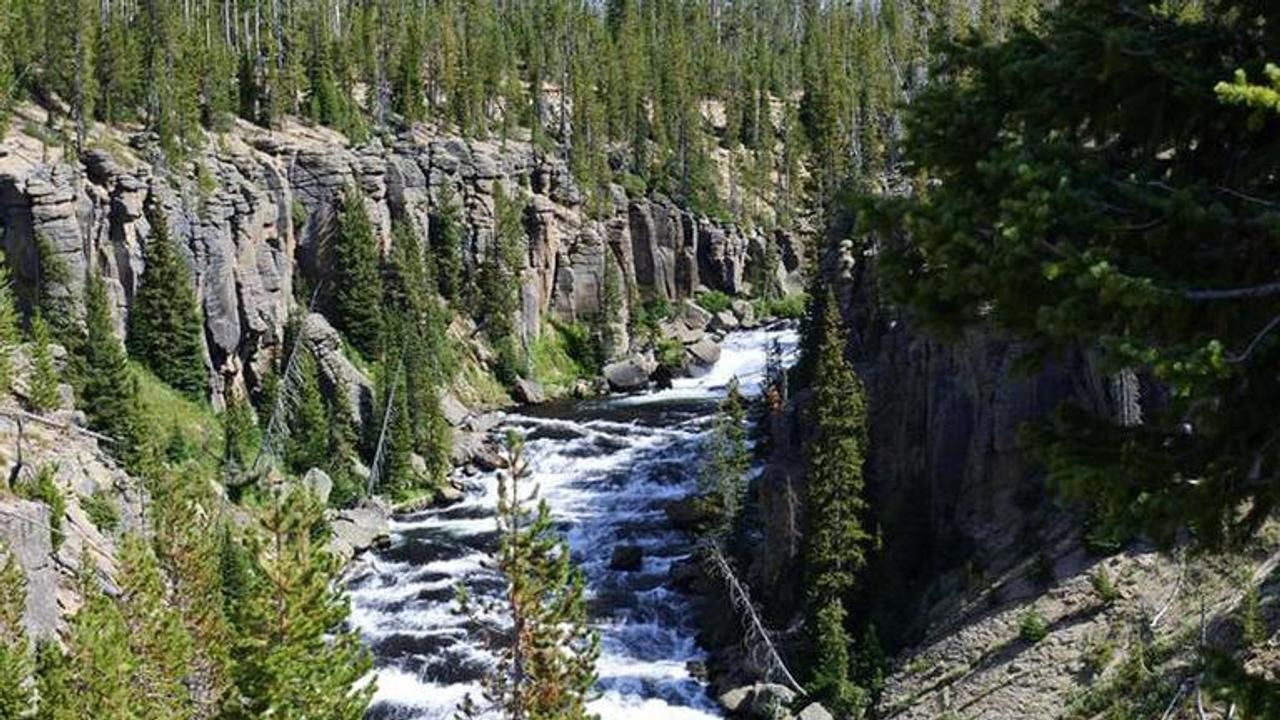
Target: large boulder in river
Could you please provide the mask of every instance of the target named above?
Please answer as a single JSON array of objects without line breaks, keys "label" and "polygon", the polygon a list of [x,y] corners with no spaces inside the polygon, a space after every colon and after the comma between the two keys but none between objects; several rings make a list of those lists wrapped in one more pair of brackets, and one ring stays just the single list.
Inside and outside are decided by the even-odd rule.
[{"label": "large boulder in river", "polygon": [[692,495],[687,497],[667,502],[664,507],[664,511],[672,525],[678,530],[687,531],[695,531],[715,519],[715,512],[708,502],[700,495]]},{"label": "large boulder in river", "polygon": [[655,363],[642,356],[634,356],[606,365],[603,369],[603,374],[611,389],[616,391],[629,392],[643,389],[648,386],[650,376],[655,368]]},{"label": "large boulder in river", "polygon": [[643,549],[636,545],[619,545],[614,548],[610,562],[610,569],[627,572],[634,572],[640,570],[643,564]]},{"label": "large boulder in river", "polygon": [[353,557],[386,541],[389,536],[390,508],[382,504],[370,503],[363,506],[338,511],[331,521],[332,533],[329,548],[344,563]]},{"label": "large boulder in river", "polygon": [[697,372],[708,369],[719,360],[721,352],[720,346],[709,337],[703,337],[686,348],[690,367]]}]

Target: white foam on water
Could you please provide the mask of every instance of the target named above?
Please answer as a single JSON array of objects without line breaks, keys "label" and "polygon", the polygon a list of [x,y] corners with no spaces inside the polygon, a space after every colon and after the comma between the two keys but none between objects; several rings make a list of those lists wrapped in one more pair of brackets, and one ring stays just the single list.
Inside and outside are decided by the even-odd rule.
[{"label": "white foam on water", "polygon": [[[735,377],[748,395],[759,391],[765,368],[767,347],[776,339],[787,362],[796,353],[796,333],[791,330],[757,330],[731,334],[722,345],[721,360],[701,378],[676,380],[669,390],[582,404],[583,420],[506,415],[502,424],[531,436],[526,445],[532,483],[549,505],[588,581],[587,595],[603,614],[592,621],[602,636],[599,670],[601,693],[589,707],[604,720],[703,720],[721,717],[704,686],[690,676],[687,663],[706,657],[698,646],[686,599],[662,583],[671,564],[688,557],[692,540],[670,529],[661,506],[668,500],[685,497],[694,490],[701,439],[709,427],[711,404],[692,415],[684,410],[667,426],[589,417],[593,410],[714,400]],[[444,591],[457,584],[487,580],[490,592],[502,586],[478,544],[495,531],[496,475],[473,477],[461,504],[406,515],[391,522],[393,541],[353,583],[351,624],[378,650],[380,642],[390,643],[387,657],[376,657],[377,687],[374,712],[398,719],[439,720],[450,719],[467,692],[480,699],[477,671],[492,659]],[[643,547],[642,569],[636,574],[610,570],[612,549],[622,543]],[[503,624],[502,618],[484,617],[484,623]]]}]

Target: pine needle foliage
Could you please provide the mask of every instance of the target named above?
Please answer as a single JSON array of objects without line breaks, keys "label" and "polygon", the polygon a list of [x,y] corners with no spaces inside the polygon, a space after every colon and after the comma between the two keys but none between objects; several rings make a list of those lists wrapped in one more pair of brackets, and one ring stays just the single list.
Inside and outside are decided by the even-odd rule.
[{"label": "pine needle foliage", "polygon": [[3,561],[0,565],[0,718],[26,718],[34,705],[31,682],[34,665],[30,647],[23,624],[27,593],[25,575],[15,556],[0,542],[0,557]]},{"label": "pine needle foliage", "polygon": [[866,410],[861,383],[845,356],[845,337],[835,300],[828,295],[823,319],[824,329],[815,368],[811,417],[813,433],[807,444],[807,526],[804,536],[807,593],[813,606],[820,609],[835,600],[843,600],[856,585],[857,575],[866,565],[866,550],[872,538],[862,526],[862,516],[866,509],[863,463],[867,441]]},{"label": "pine needle foliage", "polygon": [[137,380],[130,371],[124,349],[117,338],[104,282],[100,275],[94,274],[88,281],[85,303],[85,331],[82,360],[84,371],[79,399],[92,427],[113,439],[111,453],[128,468],[137,469],[143,461],[144,449],[143,420],[138,400]]},{"label": "pine needle foliage", "polygon": [[910,196],[868,202],[863,216],[882,239],[883,273],[894,293],[937,331],[953,335],[968,327],[995,327],[1027,340],[1031,363],[1084,349],[1106,373],[1135,373],[1145,386],[1141,422],[1109,416],[1074,401],[1027,436],[1058,490],[1099,506],[1104,526],[1172,542],[1186,527],[1208,548],[1247,542],[1280,502],[1280,452],[1273,419],[1280,383],[1273,370],[1280,358],[1276,295],[1280,254],[1274,205],[1280,191],[1272,160],[1280,150],[1280,116],[1269,103],[1269,88],[1249,84],[1248,78],[1269,77],[1265,61],[1276,58],[1280,5],[1252,0],[1130,4],[1088,0],[1055,4],[1034,30],[1014,30],[1000,43],[956,42],[939,60],[906,115],[906,159],[926,183]]},{"label": "pine needle foliage", "polygon": [[52,341],[49,325],[38,310],[30,322],[30,344],[31,371],[28,387],[27,400],[32,410],[37,413],[46,413],[58,409],[61,402],[59,374],[53,360],[51,345]]},{"label": "pine needle foliage", "polygon": [[709,536],[718,541],[725,541],[733,531],[744,502],[747,488],[747,474],[750,469],[750,454],[747,443],[747,427],[746,404],[735,377],[729,384],[725,398],[721,401],[704,452],[707,457],[699,477],[699,488],[716,513],[716,522],[706,531]]},{"label": "pine needle foliage", "polygon": [[851,662],[849,649],[850,641],[845,625],[846,614],[842,602],[838,599],[827,602],[817,613],[813,667],[808,691],[822,702],[836,717],[856,717],[855,712],[863,703],[863,691],[850,678]]},{"label": "pine needle foliage", "polygon": [[[520,437],[509,434],[505,456],[506,472],[499,476],[498,530],[501,539],[496,563],[507,584],[502,599],[474,599],[464,586],[459,588],[459,604],[475,625],[484,626],[483,614],[500,613],[511,621],[509,632],[493,629],[487,637],[498,658],[495,668],[484,679],[484,704],[499,716],[513,720],[584,720],[594,717],[585,710],[596,680],[595,664],[599,654],[599,637],[588,625],[584,575],[572,565],[568,545],[556,534],[545,499],[533,506],[536,494],[523,489],[530,476]],[[469,695],[459,708],[458,718],[477,718],[484,709]]]},{"label": "pine needle foliage", "polygon": [[332,266],[334,273],[332,305],[334,324],[365,358],[376,359],[381,356],[384,331],[382,308],[383,293],[380,269],[381,259],[380,245],[360,192],[352,185],[342,196],[339,228],[332,240]]},{"label": "pine needle foliage", "polygon": [[362,720],[374,688],[370,685],[356,690],[356,683],[371,669],[371,661],[356,632],[341,629],[349,613],[348,601],[333,583],[338,562],[322,545],[327,534],[321,505],[302,487],[288,486],[275,492],[261,516],[261,529],[249,535],[247,547],[251,561],[248,581],[235,614],[234,670],[237,692],[229,717],[238,720],[268,716],[289,720]]},{"label": "pine needle foliage", "polygon": [[145,246],[145,266],[130,310],[127,343],[129,354],[145,365],[160,379],[193,400],[200,401],[207,399],[208,380],[204,357],[203,332],[204,326],[192,282],[191,274],[170,235],[167,218],[154,207],[148,215],[152,233]]},{"label": "pine needle foliage", "polygon": [[[0,251],[0,395],[7,394],[10,390],[13,378],[12,353],[20,339],[17,308],[9,270],[3,253]],[[4,98],[0,95],[0,105]],[[0,62],[4,57],[0,56]]]}]

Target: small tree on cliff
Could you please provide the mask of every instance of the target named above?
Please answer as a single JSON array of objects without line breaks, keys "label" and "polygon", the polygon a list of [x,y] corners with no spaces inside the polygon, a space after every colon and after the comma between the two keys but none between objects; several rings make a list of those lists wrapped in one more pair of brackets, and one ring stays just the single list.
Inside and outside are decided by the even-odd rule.
[{"label": "small tree on cliff", "polygon": [[[520,439],[509,435],[506,456],[507,473],[499,477],[498,528],[501,541],[497,561],[508,584],[504,601],[485,609],[509,613],[514,632],[489,634],[497,648],[498,663],[484,681],[484,699],[503,717],[514,720],[542,718],[581,720],[592,717],[585,708],[596,679],[595,664],[599,654],[599,637],[588,627],[584,576],[572,566],[568,545],[555,534],[546,500],[540,501],[534,511],[529,507],[534,498],[522,496],[522,482],[530,478]],[[465,588],[459,587],[459,603],[475,624],[483,624],[479,610]],[[478,718],[480,710],[469,694],[459,709],[459,718]]]},{"label": "small tree on cliff", "polygon": [[134,717],[137,699],[132,692],[132,670],[136,662],[131,649],[129,629],[117,603],[104,592],[97,578],[97,571],[85,556],[79,579],[79,590],[84,602],[72,620],[66,655],[62,657],[55,648],[45,651],[51,654],[41,660],[40,719],[68,720],[90,717],[114,718]]},{"label": "small tree on cliff", "polygon": [[[808,465],[807,526],[804,538],[807,601],[809,609],[810,646],[814,654],[812,680],[814,691],[835,707],[847,707],[852,696],[846,689],[849,671],[848,650],[849,640],[843,625],[843,601],[854,588],[858,572],[866,565],[866,548],[871,539],[862,526],[861,517],[865,510],[863,466],[863,454],[867,439],[865,410],[861,384],[844,355],[845,338],[835,300],[828,294],[823,303],[821,339],[814,365],[812,421],[813,433],[807,445]],[[836,655],[835,647],[844,648],[843,654]]]},{"label": "small tree on cliff", "polygon": [[82,362],[84,370],[80,395],[81,403],[93,428],[113,438],[112,453],[128,467],[136,469],[143,456],[143,433],[141,413],[137,400],[137,380],[130,371],[124,349],[116,337],[104,281],[96,272],[87,283],[85,305],[85,331]]},{"label": "small tree on cliff", "polygon": [[526,238],[523,222],[524,204],[521,198],[509,198],[501,183],[494,183],[495,231],[480,269],[477,287],[479,307],[487,337],[493,346],[496,357],[495,371],[501,381],[510,385],[524,369],[525,363],[520,351],[517,322],[520,307],[519,286],[519,273],[522,265],[521,254]]},{"label": "small tree on cliff", "polygon": [[814,642],[814,659],[808,691],[820,699],[836,717],[851,717],[862,703],[863,692],[850,678],[850,666],[849,637],[844,625],[846,616],[843,604],[839,599],[827,601],[817,612]]},{"label": "small tree on cliff", "polygon": [[[20,339],[18,324],[18,315],[14,299],[10,276],[4,256],[0,251],[0,394],[7,394],[10,389],[12,378],[12,351]],[[0,104],[5,99],[0,95]]]},{"label": "small tree on cliff", "polygon": [[57,408],[60,402],[58,373],[52,357],[50,329],[42,314],[38,310],[31,320],[30,333],[30,344],[31,370],[27,398],[32,410],[38,413],[49,412]]},{"label": "small tree on cliff", "polygon": [[151,369],[157,377],[193,400],[204,400],[208,392],[208,381],[204,362],[203,323],[189,272],[169,235],[168,224],[162,213],[153,211],[148,213],[152,234],[146,246],[145,265],[130,314],[127,343],[130,355]]},{"label": "small tree on cliff", "polygon": [[303,473],[314,467],[324,468],[329,462],[328,448],[329,440],[328,413],[319,384],[315,359],[309,350],[301,349],[298,358],[297,381],[294,387],[288,422],[289,428],[286,453],[290,467],[297,473]]},{"label": "small tree on cliff", "polygon": [[368,359],[377,359],[381,352],[383,335],[382,282],[379,270],[380,260],[380,248],[360,192],[354,187],[349,187],[343,198],[339,231],[333,240],[334,306],[334,322],[355,347]]},{"label": "small tree on cliff", "polygon": [[26,583],[24,575],[14,556],[0,542],[0,558],[4,559],[0,567],[0,718],[17,718],[26,717],[32,706],[32,695],[30,682],[33,666],[29,645],[22,622],[26,601]]},{"label": "small tree on cliff", "polygon": [[462,297],[463,285],[463,246],[465,229],[461,215],[461,206],[451,188],[446,184],[442,189],[438,199],[436,213],[432,215],[430,238],[430,247],[437,273],[437,280],[440,294],[449,301],[456,301]]}]

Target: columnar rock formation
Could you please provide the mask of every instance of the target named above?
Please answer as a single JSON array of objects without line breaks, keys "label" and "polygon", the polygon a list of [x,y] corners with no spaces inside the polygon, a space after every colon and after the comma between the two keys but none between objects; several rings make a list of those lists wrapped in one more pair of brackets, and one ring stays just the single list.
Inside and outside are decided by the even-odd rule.
[{"label": "columnar rock formation", "polygon": [[[350,185],[359,188],[382,243],[390,243],[392,217],[408,217],[424,235],[438,216],[446,189],[460,203],[465,226],[464,265],[473,270],[494,236],[494,184],[525,197],[528,245],[521,277],[521,325],[527,338],[538,334],[545,319],[585,320],[600,314],[607,253],[621,270],[624,319],[633,301],[688,299],[702,286],[738,295],[750,289],[748,263],[780,258],[768,271],[785,280],[799,271],[797,244],[786,232],[770,239],[762,232],[694,215],[664,198],[628,197],[620,186],[612,186],[599,211],[589,212],[582,192],[563,160],[521,141],[469,140],[422,129],[354,146],[336,132],[293,124],[275,132],[240,122],[186,161],[166,168],[143,136],[129,137],[105,129],[81,162],[70,162],[60,149],[45,147],[38,138],[14,129],[0,146],[0,220],[4,246],[24,301],[29,305],[41,291],[78,303],[88,269],[100,269],[116,302],[121,330],[143,266],[142,248],[151,231],[144,207],[159,206],[192,265],[205,315],[209,366],[217,403],[228,386],[254,385],[279,347],[289,310],[307,298],[295,299],[295,281],[314,287],[329,275],[320,250],[336,228],[336,197]],[[48,282],[52,261],[66,269],[63,278]],[[768,255],[766,242],[778,242],[780,252]]]}]

